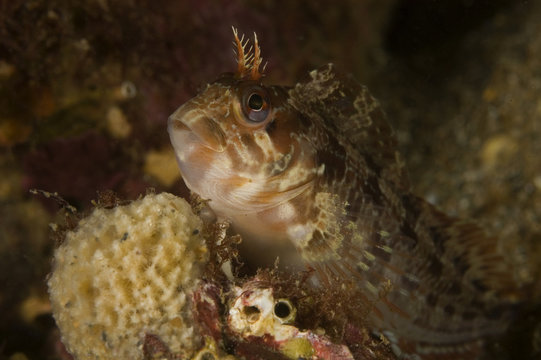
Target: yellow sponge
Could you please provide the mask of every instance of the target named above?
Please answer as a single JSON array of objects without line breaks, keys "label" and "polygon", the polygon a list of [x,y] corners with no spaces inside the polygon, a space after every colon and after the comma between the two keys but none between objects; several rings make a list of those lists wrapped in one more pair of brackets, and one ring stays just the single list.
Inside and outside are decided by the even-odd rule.
[{"label": "yellow sponge", "polygon": [[126,206],[119,206],[112,209],[96,208],[89,216],[81,220],[76,229],[67,233],[65,240],[55,253],[54,269],[48,281],[49,290],[55,319],[61,331],[64,344],[77,359],[143,359],[142,345],[145,333],[156,335],[174,352],[189,356],[195,351],[201,340],[194,332],[191,316],[190,294],[197,283],[208,257],[204,241],[201,235],[202,225],[201,220],[193,214],[187,202],[170,194],[149,195]]}]

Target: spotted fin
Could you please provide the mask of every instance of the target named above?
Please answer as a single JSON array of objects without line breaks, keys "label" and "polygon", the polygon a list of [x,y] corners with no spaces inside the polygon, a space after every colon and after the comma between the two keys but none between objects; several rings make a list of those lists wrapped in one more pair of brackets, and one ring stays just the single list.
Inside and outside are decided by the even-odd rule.
[{"label": "spotted fin", "polygon": [[366,87],[360,84],[350,75],[339,74],[331,63],[319,69],[312,71],[308,80],[297,84],[289,93],[291,104],[310,120],[317,122],[331,134],[340,134],[343,139],[348,142],[353,151],[358,151],[378,173],[401,189],[408,189],[409,185],[404,165],[397,150],[397,142],[392,129],[386,120],[384,113],[379,103],[370,93]]},{"label": "spotted fin", "polygon": [[312,246],[302,250],[310,264],[316,271],[320,282],[324,287],[334,283],[355,284],[358,288],[358,298],[362,305],[369,308],[367,321],[372,323],[372,327],[393,335],[396,352],[419,354],[421,359],[476,359],[484,338],[503,333],[512,319],[515,307],[520,298],[520,289],[514,280],[512,269],[499,252],[494,238],[489,237],[475,224],[448,217],[423,200],[412,195],[404,195],[401,200],[407,215],[401,222],[392,222],[387,216],[370,217],[368,208],[357,214],[349,214],[340,220],[342,233],[328,231],[315,238]]}]

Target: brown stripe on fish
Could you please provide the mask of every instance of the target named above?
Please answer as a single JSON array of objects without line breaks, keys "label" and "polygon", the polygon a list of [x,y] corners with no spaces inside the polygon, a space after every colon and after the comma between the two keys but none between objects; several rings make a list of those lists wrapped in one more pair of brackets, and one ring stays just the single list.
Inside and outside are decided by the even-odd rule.
[{"label": "brown stripe on fish", "polygon": [[238,137],[229,139],[233,146],[230,146],[230,151],[236,153],[231,156],[235,159],[233,163],[237,166],[236,170],[240,172],[244,171],[250,168],[258,167],[265,160],[265,154],[261,148],[254,140],[252,134],[242,133]]}]

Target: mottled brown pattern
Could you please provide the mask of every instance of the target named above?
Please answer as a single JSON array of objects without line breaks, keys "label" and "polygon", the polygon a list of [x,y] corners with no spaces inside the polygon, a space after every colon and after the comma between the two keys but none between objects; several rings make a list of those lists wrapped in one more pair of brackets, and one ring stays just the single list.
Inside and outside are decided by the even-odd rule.
[{"label": "mottled brown pattern", "polygon": [[[246,118],[244,99],[249,98],[253,79],[224,78],[181,107],[170,119],[170,134],[179,159],[187,149],[175,136],[180,131],[199,131],[190,114],[196,109],[225,133],[225,151],[215,157],[224,159],[208,165],[179,161],[184,176],[193,191],[210,200],[209,205],[219,215],[229,219],[248,245],[245,256],[263,264],[262,257],[279,256],[290,269],[297,269],[303,261],[315,270],[314,286],[343,285],[362,306],[358,314],[350,314],[351,318],[368,323],[372,329],[387,336],[397,354],[416,354],[427,360],[435,357],[473,359],[480,355],[482,340],[504,332],[513,314],[513,308],[523,295],[515,284],[513,271],[499,252],[496,239],[487,237],[475,224],[450,218],[411,193],[404,164],[396,149],[396,140],[379,104],[364,87],[350,77],[336,73],[331,64],[310,73],[310,78],[290,88],[268,87],[258,82],[256,93],[264,91],[270,102],[270,114],[260,123]],[[285,241],[294,245],[298,253],[280,252]],[[221,173],[242,176],[248,183],[240,183],[234,175],[209,178],[209,174]],[[240,138],[249,153],[239,152],[232,144]],[[205,175],[202,180],[190,167],[206,167]],[[198,134],[197,146],[204,148],[207,134]],[[226,91],[227,96],[218,97],[222,102],[215,101],[218,91]],[[176,126],[178,122],[186,124],[191,130]],[[251,161],[258,152],[264,156]]]}]

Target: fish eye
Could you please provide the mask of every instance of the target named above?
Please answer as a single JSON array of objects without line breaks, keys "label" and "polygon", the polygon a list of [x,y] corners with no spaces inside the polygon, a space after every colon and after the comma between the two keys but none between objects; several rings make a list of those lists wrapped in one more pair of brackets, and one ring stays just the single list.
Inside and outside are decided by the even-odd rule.
[{"label": "fish eye", "polygon": [[249,108],[254,111],[261,111],[263,107],[265,102],[260,94],[254,93],[249,96],[248,103]]},{"label": "fish eye", "polygon": [[245,90],[242,102],[242,107],[244,114],[249,122],[256,123],[260,123],[266,120],[270,112],[270,103],[269,98],[266,92],[262,87],[258,86],[254,86]]}]

